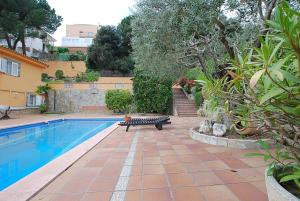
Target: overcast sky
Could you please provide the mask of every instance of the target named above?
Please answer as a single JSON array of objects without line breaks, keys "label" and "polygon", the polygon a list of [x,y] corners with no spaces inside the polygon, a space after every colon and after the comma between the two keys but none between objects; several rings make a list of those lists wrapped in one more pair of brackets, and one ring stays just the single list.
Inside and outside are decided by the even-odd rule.
[{"label": "overcast sky", "polygon": [[63,17],[63,21],[62,24],[53,35],[57,41],[56,45],[61,45],[61,39],[65,34],[66,24],[85,24],[108,25],[117,25],[123,18],[127,16],[131,13],[130,8],[132,8],[134,4],[135,0],[74,0],[48,0],[49,5],[56,10],[57,14]]}]

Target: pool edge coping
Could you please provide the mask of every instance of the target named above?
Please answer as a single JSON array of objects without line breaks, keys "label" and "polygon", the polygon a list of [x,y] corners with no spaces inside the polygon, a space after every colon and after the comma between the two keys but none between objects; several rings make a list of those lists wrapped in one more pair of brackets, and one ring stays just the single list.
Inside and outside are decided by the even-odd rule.
[{"label": "pool edge coping", "polygon": [[[119,120],[107,128],[99,132],[89,139],[80,144],[58,157],[48,163],[42,167],[38,169],[1,191],[0,192],[0,200],[13,201],[24,201],[28,200],[34,196],[40,191],[47,185],[55,179],[84,155],[92,149],[99,143],[107,137],[115,130],[119,127]],[[42,122],[48,122],[46,121],[40,121],[36,122],[31,122],[31,124]],[[62,118],[48,120],[50,121],[63,119]],[[9,127],[21,126],[19,125],[14,125]],[[88,118],[80,118],[83,119],[90,119]],[[63,118],[64,119],[70,119],[68,118]]]}]

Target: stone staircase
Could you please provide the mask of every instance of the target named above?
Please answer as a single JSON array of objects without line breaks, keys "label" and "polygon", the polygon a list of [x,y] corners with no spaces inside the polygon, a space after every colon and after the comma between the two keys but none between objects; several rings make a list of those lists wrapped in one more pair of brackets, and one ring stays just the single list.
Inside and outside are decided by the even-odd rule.
[{"label": "stone staircase", "polygon": [[193,100],[189,100],[184,93],[181,88],[174,88],[173,91],[174,114],[180,117],[196,117],[198,108],[195,104]]}]

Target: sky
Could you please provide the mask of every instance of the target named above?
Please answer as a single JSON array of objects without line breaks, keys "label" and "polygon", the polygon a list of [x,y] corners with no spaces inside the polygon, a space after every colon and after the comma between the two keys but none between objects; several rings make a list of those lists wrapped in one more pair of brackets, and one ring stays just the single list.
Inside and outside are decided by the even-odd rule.
[{"label": "sky", "polygon": [[63,21],[62,24],[52,36],[58,41],[54,44],[59,46],[61,43],[61,38],[66,35],[66,24],[85,24],[108,25],[118,25],[124,17],[129,16],[134,5],[135,0],[48,0],[49,5],[56,10],[57,14],[63,17]]}]

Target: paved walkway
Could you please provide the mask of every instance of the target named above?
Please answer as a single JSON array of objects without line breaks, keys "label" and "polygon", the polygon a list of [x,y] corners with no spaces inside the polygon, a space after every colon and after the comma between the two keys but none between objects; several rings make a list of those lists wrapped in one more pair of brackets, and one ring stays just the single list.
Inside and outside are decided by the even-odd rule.
[{"label": "paved walkway", "polygon": [[153,127],[132,127],[127,134],[124,127],[120,127],[67,170],[35,196],[31,201],[120,201],[218,201],[263,201],[267,200],[266,190],[264,182],[264,175],[265,165],[261,159],[244,158],[243,154],[247,152],[253,152],[207,145],[193,140],[188,136],[188,128],[197,126],[200,118],[172,118],[172,124],[167,126],[162,131],[158,131]]},{"label": "paved walkway", "polygon": [[[189,136],[189,128],[198,126],[200,118],[172,118],[171,125],[167,125],[164,130],[160,131],[151,126],[147,127],[132,127],[127,134],[124,127],[120,127],[75,163],[34,197],[30,201],[159,201],[262,201],[267,199],[264,177],[265,163],[259,158],[246,158],[242,155],[248,152],[257,152],[253,150],[246,151],[208,145],[192,140]],[[0,128],[15,124],[40,120],[48,120],[55,117],[34,115],[23,118],[0,122]],[[76,115],[65,115],[59,117],[95,117],[100,115],[82,114]]]}]

